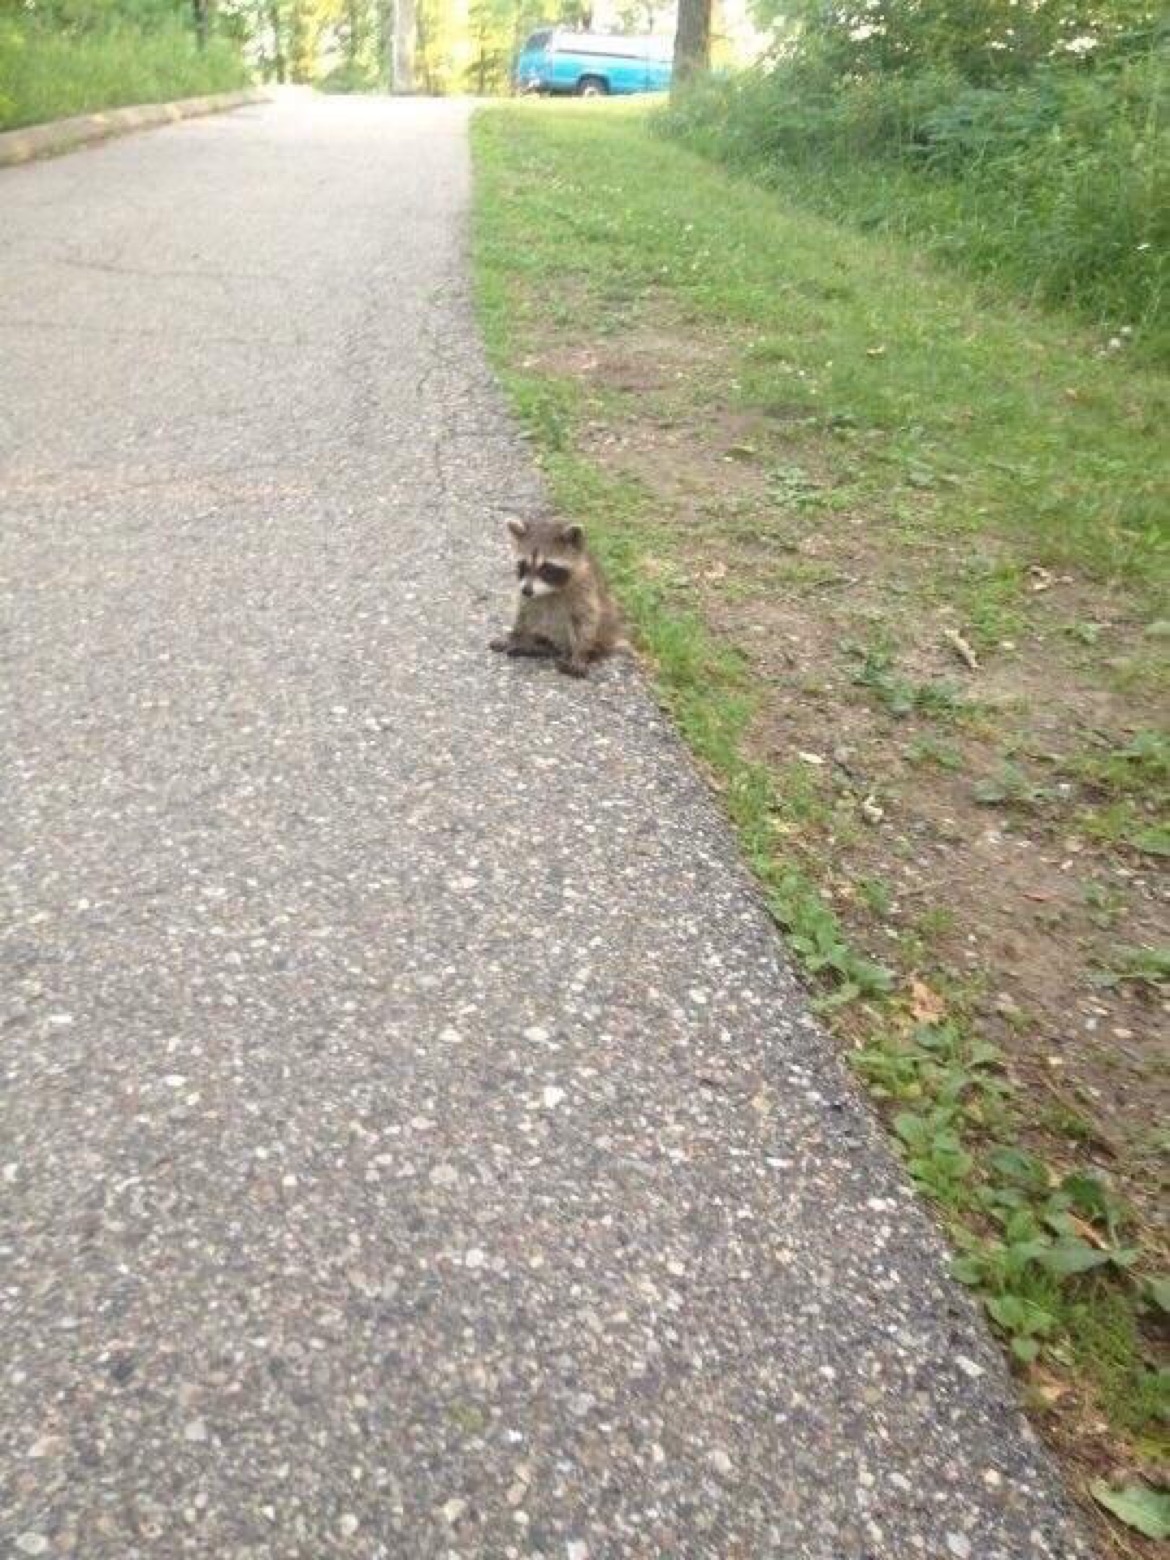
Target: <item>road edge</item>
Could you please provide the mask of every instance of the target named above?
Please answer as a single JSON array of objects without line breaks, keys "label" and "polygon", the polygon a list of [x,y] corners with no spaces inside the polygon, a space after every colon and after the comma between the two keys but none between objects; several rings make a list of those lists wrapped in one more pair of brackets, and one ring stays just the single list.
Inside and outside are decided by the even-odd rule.
[{"label": "road edge", "polygon": [[39,158],[63,154],[83,146],[141,129],[151,128],[189,118],[226,111],[253,103],[268,101],[270,94],[262,88],[249,88],[238,91],[166,102],[126,106],[38,124],[0,133],[0,167],[13,166]]}]

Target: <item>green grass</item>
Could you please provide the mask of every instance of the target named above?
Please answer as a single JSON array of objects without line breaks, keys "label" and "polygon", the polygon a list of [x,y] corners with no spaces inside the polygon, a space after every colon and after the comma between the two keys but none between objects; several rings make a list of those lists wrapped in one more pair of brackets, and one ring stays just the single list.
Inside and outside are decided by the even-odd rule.
[{"label": "green grass", "polygon": [[[816,986],[816,1003],[849,1042],[859,1071],[886,1111],[912,1177],[942,1208],[966,1262],[960,1267],[1019,1359],[1083,1372],[1121,1433],[1155,1437],[1162,1408],[1139,1327],[1145,1266],[1127,1211],[1094,1179],[1056,1171],[1019,1147],[1047,1105],[1010,1086],[998,1051],[979,1035],[962,978],[929,973],[943,1011],[923,1018],[921,991],[906,986],[953,926],[950,911],[922,904],[881,963],[858,948],[832,903],[834,857],[861,833],[874,796],[837,785],[825,767],[758,758],[751,737],[767,695],[745,653],[710,628],[692,586],[694,534],[650,486],[602,468],[582,450],[599,417],[620,428],[623,405],[607,390],[556,366],[556,349],[653,330],[686,341],[727,345],[716,391],[732,409],[779,411],[793,443],[793,457],[765,471],[769,509],[702,508],[713,549],[788,541],[790,528],[815,530],[831,493],[844,486],[884,545],[917,557],[926,531],[969,540],[973,558],[995,549],[996,563],[914,585],[907,600],[961,598],[985,646],[1016,625],[1026,566],[1065,567],[1126,597],[1135,613],[1154,616],[1166,560],[1153,497],[1168,472],[1160,438],[1168,387],[1155,373],[1097,357],[1077,330],[1003,302],[981,303],[964,284],[885,239],[846,230],[767,196],[648,132],[642,112],[619,105],[536,105],[484,111],[473,122],[476,192],[474,247],[480,317],[491,354],[537,451],[558,506],[584,521],[653,667],[658,692],[710,776],[774,916]],[[870,701],[894,731],[910,722],[909,769],[947,773],[963,765],[954,740],[971,736],[985,716],[952,682],[909,676],[881,623],[837,649],[836,696]],[[1116,795],[1163,761],[1149,734],[1109,753],[1090,777]],[[890,910],[891,888],[871,874],[853,892],[872,920]],[[994,781],[1009,803],[1031,807],[1039,798],[1007,767]],[[671,393],[678,407],[706,396],[712,370],[701,366]],[[818,590],[817,580],[780,580],[774,559],[757,570],[766,590]],[[1160,975],[1149,959],[1117,960],[1115,979],[1151,981]],[[800,674],[810,696],[825,690],[814,666]]]},{"label": "green grass", "polygon": [[687,95],[662,121],[675,135],[812,208],[863,228],[906,236],[933,258],[1040,300],[1077,308],[1117,337],[1119,349],[1164,358],[1170,351],[1170,132],[1165,113],[1170,54],[1153,46],[1087,68],[1072,61],[992,86],[974,87],[950,71],[926,68],[848,77],[805,59],[716,81]]},{"label": "green grass", "polygon": [[73,36],[55,33],[46,28],[0,19],[0,129],[9,129],[117,106],[166,101],[235,89],[248,83],[247,70],[234,47],[222,39],[211,39],[205,51],[199,51],[190,32],[176,25],[144,33],[129,28]]},{"label": "green grass", "polygon": [[599,114],[535,104],[481,117],[475,136],[497,213],[479,238],[483,268],[491,272],[502,248],[515,279],[571,292],[601,273],[593,308],[619,328],[625,300],[661,290],[685,316],[732,331],[749,345],[739,390],[746,404],[783,406],[827,429],[854,466],[857,490],[955,533],[993,533],[1029,564],[1081,567],[1095,578],[1155,582],[1164,567],[1170,533],[1164,501],[1170,482],[1164,427],[1170,425],[1170,389],[1164,376],[1096,356],[1094,339],[1004,300],[980,303],[969,286],[927,266],[913,249],[846,229],[779,200],[648,134],[640,111],[618,109]]},{"label": "green grass", "polygon": [[1087,837],[1106,842],[1125,844],[1146,855],[1165,857],[1170,855],[1170,739],[1156,730],[1138,730],[1123,745],[1077,754],[1065,760],[1061,768],[1078,782],[1094,803],[1079,814],[1078,826]]}]

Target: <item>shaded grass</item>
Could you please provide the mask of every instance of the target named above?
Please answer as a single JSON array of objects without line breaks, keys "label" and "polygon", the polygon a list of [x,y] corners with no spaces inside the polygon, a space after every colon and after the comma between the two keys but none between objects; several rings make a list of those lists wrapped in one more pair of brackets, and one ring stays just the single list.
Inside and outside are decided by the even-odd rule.
[{"label": "shaded grass", "polygon": [[9,129],[117,106],[172,100],[230,90],[246,85],[249,75],[236,49],[225,40],[212,38],[202,52],[189,31],[177,25],[142,32],[127,27],[99,33],[58,34],[45,27],[0,20],[0,129]]}]

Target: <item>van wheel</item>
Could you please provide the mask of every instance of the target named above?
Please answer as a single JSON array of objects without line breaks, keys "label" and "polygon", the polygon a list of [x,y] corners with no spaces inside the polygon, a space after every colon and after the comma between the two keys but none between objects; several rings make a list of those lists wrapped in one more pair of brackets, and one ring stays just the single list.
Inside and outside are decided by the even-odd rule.
[{"label": "van wheel", "polygon": [[594,76],[585,76],[579,79],[576,89],[576,95],[586,97],[607,95],[609,90],[606,81],[602,78]]}]

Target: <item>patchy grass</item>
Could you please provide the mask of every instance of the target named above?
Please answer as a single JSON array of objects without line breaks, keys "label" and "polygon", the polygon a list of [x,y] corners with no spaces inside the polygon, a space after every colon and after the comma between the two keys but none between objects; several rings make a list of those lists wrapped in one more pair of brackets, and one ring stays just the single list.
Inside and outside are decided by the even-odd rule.
[{"label": "patchy grass", "polygon": [[0,18],[0,131],[116,106],[173,100],[239,88],[249,79],[237,50],[223,39],[211,39],[205,52],[198,49],[191,31],[178,25],[152,29],[149,33],[126,27],[71,35],[31,23]]},{"label": "patchy grass", "polygon": [[[1099,354],[1078,328],[985,298],[896,245],[789,209],[658,138],[625,105],[532,105],[482,112],[473,125],[477,183],[475,246],[480,312],[490,349],[562,508],[587,523],[675,720],[713,782],[823,1012],[886,1116],[911,1175],[939,1207],[958,1248],[958,1274],[977,1289],[1015,1358],[1027,1395],[1083,1496],[1151,1478],[1166,1447],[1166,1376],[1157,1369],[1163,1257],[1153,1226],[1167,1144],[1151,1127],[1166,1096],[1166,1065],[1154,1039],[1166,998],[1158,846],[1167,806],[1160,695],[1166,670],[1164,527],[1166,381]],[[1153,1555],[1144,1538],[1115,1524],[1107,1530],[1116,1555]]]}]

